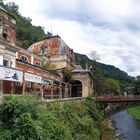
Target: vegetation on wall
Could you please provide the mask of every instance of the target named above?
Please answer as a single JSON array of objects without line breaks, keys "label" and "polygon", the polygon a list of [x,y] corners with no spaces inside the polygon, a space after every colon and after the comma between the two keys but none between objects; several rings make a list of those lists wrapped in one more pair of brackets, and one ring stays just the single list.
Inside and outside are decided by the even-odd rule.
[{"label": "vegetation on wall", "polygon": [[72,78],[72,72],[69,70],[64,70],[63,74],[64,78],[65,83],[66,82],[70,82],[70,81]]}]

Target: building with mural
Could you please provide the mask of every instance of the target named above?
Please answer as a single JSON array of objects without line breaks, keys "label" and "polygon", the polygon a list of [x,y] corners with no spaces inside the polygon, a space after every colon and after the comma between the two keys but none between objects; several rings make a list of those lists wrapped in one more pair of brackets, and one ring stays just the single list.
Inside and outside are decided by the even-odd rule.
[{"label": "building with mural", "polygon": [[92,88],[92,82],[90,76],[90,70],[84,70],[82,67],[75,64],[74,55],[73,49],[72,49],[58,36],[50,36],[46,37],[43,41],[37,42],[30,46],[29,46],[28,50],[23,49],[15,45],[16,39],[16,21],[14,17],[8,13],[0,6],[0,93],[1,97],[4,95],[13,93],[22,95],[28,92],[40,93],[43,89],[43,97],[46,99],[62,98],[75,97],[84,97],[89,95],[93,93]]}]

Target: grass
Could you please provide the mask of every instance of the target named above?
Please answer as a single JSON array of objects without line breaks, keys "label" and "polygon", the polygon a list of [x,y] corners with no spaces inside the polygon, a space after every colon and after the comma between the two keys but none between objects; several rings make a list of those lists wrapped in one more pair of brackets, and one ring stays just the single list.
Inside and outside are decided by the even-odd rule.
[{"label": "grass", "polygon": [[134,116],[135,119],[140,120],[140,106],[134,106],[136,107],[132,107],[127,110],[130,115]]},{"label": "grass", "polygon": [[101,129],[102,133],[101,140],[121,140],[121,138],[116,136],[115,137],[115,132],[113,128],[112,123],[109,119],[106,119],[102,121],[101,124]]}]

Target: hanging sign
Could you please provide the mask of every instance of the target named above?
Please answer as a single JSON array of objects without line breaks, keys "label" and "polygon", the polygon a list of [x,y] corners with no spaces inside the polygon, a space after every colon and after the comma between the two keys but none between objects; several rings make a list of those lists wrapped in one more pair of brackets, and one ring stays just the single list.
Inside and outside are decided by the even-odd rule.
[{"label": "hanging sign", "polygon": [[15,81],[19,82],[23,82],[23,72],[18,70],[9,68],[1,67],[0,68],[0,79],[3,80]]},{"label": "hanging sign", "polygon": [[38,83],[42,83],[42,77],[34,74],[29,73],[25,73],[24,77],[26,82],[27,81]]},{"label": "hanging sign", "polygon": [[46,85],[50,85],[53,84],[53,80],[46,79],[48,80],[44,79],[43,78],[42,83]]}]

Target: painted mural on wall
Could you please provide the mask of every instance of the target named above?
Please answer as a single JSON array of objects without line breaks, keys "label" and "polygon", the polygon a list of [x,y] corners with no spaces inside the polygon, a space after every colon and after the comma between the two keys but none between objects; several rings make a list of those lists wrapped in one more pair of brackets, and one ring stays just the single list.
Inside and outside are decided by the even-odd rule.
[{"label": "painted mural on wall", "polygon": [[59,39],[57,38],[52,38],[49,40],[45,40],[43,44],[44,46],[48,47],[48,52],[53,55],[59,54],[60,43],[61,43]]},{"label": "painted mural on wall", "polygon": [[59,51],[61,42],[59,38],[50,38],[52,39],[47,39],[43,41],[38,42],[29,47],[29,49],[28,50],[35,53],[41,55],[39,54],[43,55],[50,54],[51,55],[55,55],[59,54]]}]

